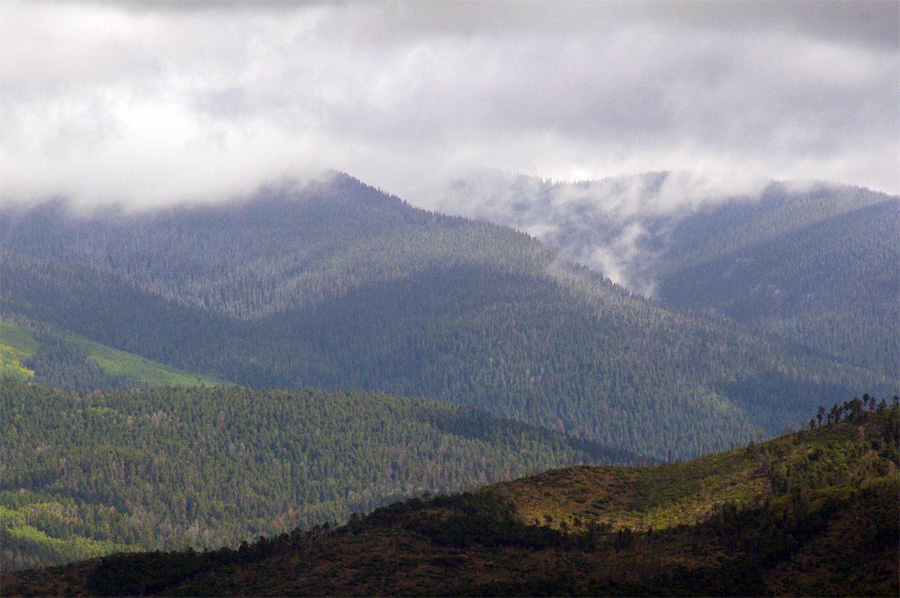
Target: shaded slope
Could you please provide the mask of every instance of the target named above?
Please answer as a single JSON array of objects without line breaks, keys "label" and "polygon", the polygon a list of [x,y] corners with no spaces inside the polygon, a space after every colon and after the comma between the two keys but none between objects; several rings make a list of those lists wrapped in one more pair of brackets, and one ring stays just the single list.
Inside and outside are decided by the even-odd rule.
[{"label": "shaded slope", "polygon": [[286,534],[229,552],[120,555],[55,569],[4,575],[4,586],[11,595],[30,593],[80,595],[801,595],[896,595],[899,528],[897,511],[900,476],[898,407],[865,414],[859,399],[827,414],[844,420],[742,449],[685,463],[654,468],[578,468],[559,470],[455,496],[409,500],[376,511],[337,530]]},{"label": "shaded slope", "polygon": [[[805,209],[816,210],[815,206],[772,201],[768,211],[758,208],[752,223],[759,231],[741,236],[740,226],[726,228],[707,244],[719,248],[705,252],[691,246],[692,236],[686,230],[679,244],[683,254],[674,249],[658,288],[659,296],[668,302],[697,309],[712,308],[736,320],[785,337],[841,359],[895,376],[900,372],[900,237],[900,201],[890,199],[805,223],[797,215]],[[728,244],[722,236],[737,239]]]}]

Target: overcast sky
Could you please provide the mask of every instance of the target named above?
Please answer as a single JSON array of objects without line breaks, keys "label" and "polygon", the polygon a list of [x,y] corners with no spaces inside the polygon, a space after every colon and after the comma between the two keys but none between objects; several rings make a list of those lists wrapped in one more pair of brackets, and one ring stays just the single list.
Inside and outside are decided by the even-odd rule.
[{"label": "overcast sky", "polygon": [[0,2],[0,196],[3,202],[65,194],[83,201],[118,200],[142,204],[232,196],[284,177],[305,177],[323,168],[337,169],[425,206],[447,178],[474,168],[489,168],[562,180],[586,179],[664,169],[735,173],[734,177],[826,179],[900,193],[900,2],[629,2],[196,3]]}]

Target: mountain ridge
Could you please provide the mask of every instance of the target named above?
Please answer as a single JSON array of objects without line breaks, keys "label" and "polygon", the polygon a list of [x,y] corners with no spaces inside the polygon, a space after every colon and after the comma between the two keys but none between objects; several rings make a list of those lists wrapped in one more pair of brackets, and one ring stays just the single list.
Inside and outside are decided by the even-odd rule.
[{"label": "mountain ridge", "polygon": [[94,215],[78,222],[39,210],[0,220],[2,248],[0,308],[185,370],[206,372],[243,385],[380,391],[460,403],[609,445],[664,458],[671,453],[690,457],[717,444],[747,441],[760,428],[774,434],[820,402],[863,391],[889,394],[893,378],[752,333],[725,320],[674,310],[640,298],[588,271],[564,263],[552,249],[512,229],[421,211],[342,174],[331,183],[297,190],[284,197],[270,190],[240,204],[176,209],[157,215]]},{"label": "mountain ridge", "polygon": [[773,334],[844,361],[895,376],[900,375],[900,240],[900,198],[859,187],[823,182],[762,182],[739,193],[730,193],[740,182],[721,185],[687,173],[658,172],[568,184],[494,172],[456,181],[436,204],[450,206],[454,212],[527,231],[572,259],[618,281],[638,293],[653,296],[664,304],[720,313],[758,331]]}]

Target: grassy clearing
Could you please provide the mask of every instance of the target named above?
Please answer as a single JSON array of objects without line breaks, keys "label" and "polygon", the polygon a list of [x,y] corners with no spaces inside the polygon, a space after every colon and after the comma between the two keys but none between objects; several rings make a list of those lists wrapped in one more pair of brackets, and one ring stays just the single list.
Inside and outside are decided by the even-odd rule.
[{"label": "grassy clearing", "polygon": [[725,453],[715,454],[690,462],[664,466],[646,470],[638,486],[638,498],[636,508],[645,514],[641,527],[645,529],[664,529],[678,525],[693,524],[706,518],[718,507],[725,504],[746,505],[765,491],[769,484],[764,472],[758,470],[754,461],[744,448]]},{"label": "grassy clearing", "polygon": [[210,376],[189,372],[146,359],[133,354],[117,350],[76,335],[68,335],[64,339],[85,348],[88,352],[88,358],[97,364],[108,374],[126,377],[153,386],[214,386],[229,385],[230,383]]},{"label": "grassy clearing", "polygon": [[39,344],[34,338],[30,330],[5,320],[0,319],[0,342],[3,345],[20,352],[25,357],[30,357],[39,348]]},{"label": "grassy clearing", "polygon": [[625,527],[635,527],[643,516],[633,511],[635,494],[640,477],[638,468],[600,466],[595,468],[585,466],[550,471],[527,478],[492,487],[492,491],[498,492],[507,500],[515,503],[517,516],[524,523],[547,526],[556,529],[579,529],[589,523],[610,525],[614,529]]},{"label": "grassy clearing", "polygon": [[[85,534],[85,526],[97,517],[97,510],[81,507],[70,501],[64,503],[33,495],[25,497],[18,493],[3,493],[3,500],[19,504],[0,505],[0,530],[3,568],[17,569],[58,564],[129,550],[138,550],[139,546],[97,539]],[[108,516],[112,509],[104,509],[104,514]]]},{"label": "grassy clearing", "polygon": [[34,371],[23,366],[21,361],[31,356],[38,349],[38,344],[34,339],[30,331],[7,321],[0,320],[0,379],[20,381],[26,381],[34,376]]},{"label": "grassy clearing", "polygon": [[[62,338],[67,342],[72,343],[84,349],[89,354],[87,358],[96,364],[107,374],[124,377],[144,385],[155,386],[213,386],[230,385],[226,381],[207,375],[189,372],[169,366],[100,344],[78,335],[69,334]],[[34,377],[35,372],[22,365],[22,361],[31,357],[42,347],[30,329],[5,320],[0,320],[0,378],[22,381],[26,381]]]},{"label": "grassy clearing", "polygon": [[897,451],[879,440],[870,445],[860,441],[864,431],[853,425],[840,425],[789,435],[766,443],[706,456],[692,461],[648,468],[580,467],[551,471],[495,487],[495,491],[514,504],[518,518],[525,523],[575,531],[594,525],[609,526],[610,530],[631,529],[635,531],[662,530],[704,522],[726,507],[745,508],[789,491],[795,492],[821,485],[823,479],[837,486],[847,484],[857,488],[880,484],[897,478]]}]

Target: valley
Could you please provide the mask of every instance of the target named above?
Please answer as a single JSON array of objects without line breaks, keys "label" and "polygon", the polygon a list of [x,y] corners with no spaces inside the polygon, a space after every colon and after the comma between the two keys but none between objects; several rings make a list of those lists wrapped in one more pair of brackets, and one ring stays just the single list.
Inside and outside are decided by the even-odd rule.
[{"label": "valley", "polygon": [[345,526],[284,534],[231,550],[115,555],[58,568],[4,574],[2,581],[8,595],[374,595],[718,595],[797,596],[842,594],[888,596],[897,594],[898,524],[895,499],[900,491],[900,413],[895,400],[892,408],[864,397],[831,409],[821,425],[770,441],[684,463],[647,468],[581,467],[557,470],[460,494],[406,500],[350,520]]},{"label": "valley", "polygon": [[900,277],[900,199],[858,187],[821,182],[759,182],[731,195],[685,172],[662,172],[571,183],[556,182],[495,172],[483,172],[450,184],[441,201],[455,213],[525,231],[560,251],[567,259],[589,266],[638,293],[655,297],[665,304],[719,313],[761,332],[772,334],[842,361],[896,376],[900,359]]}]

